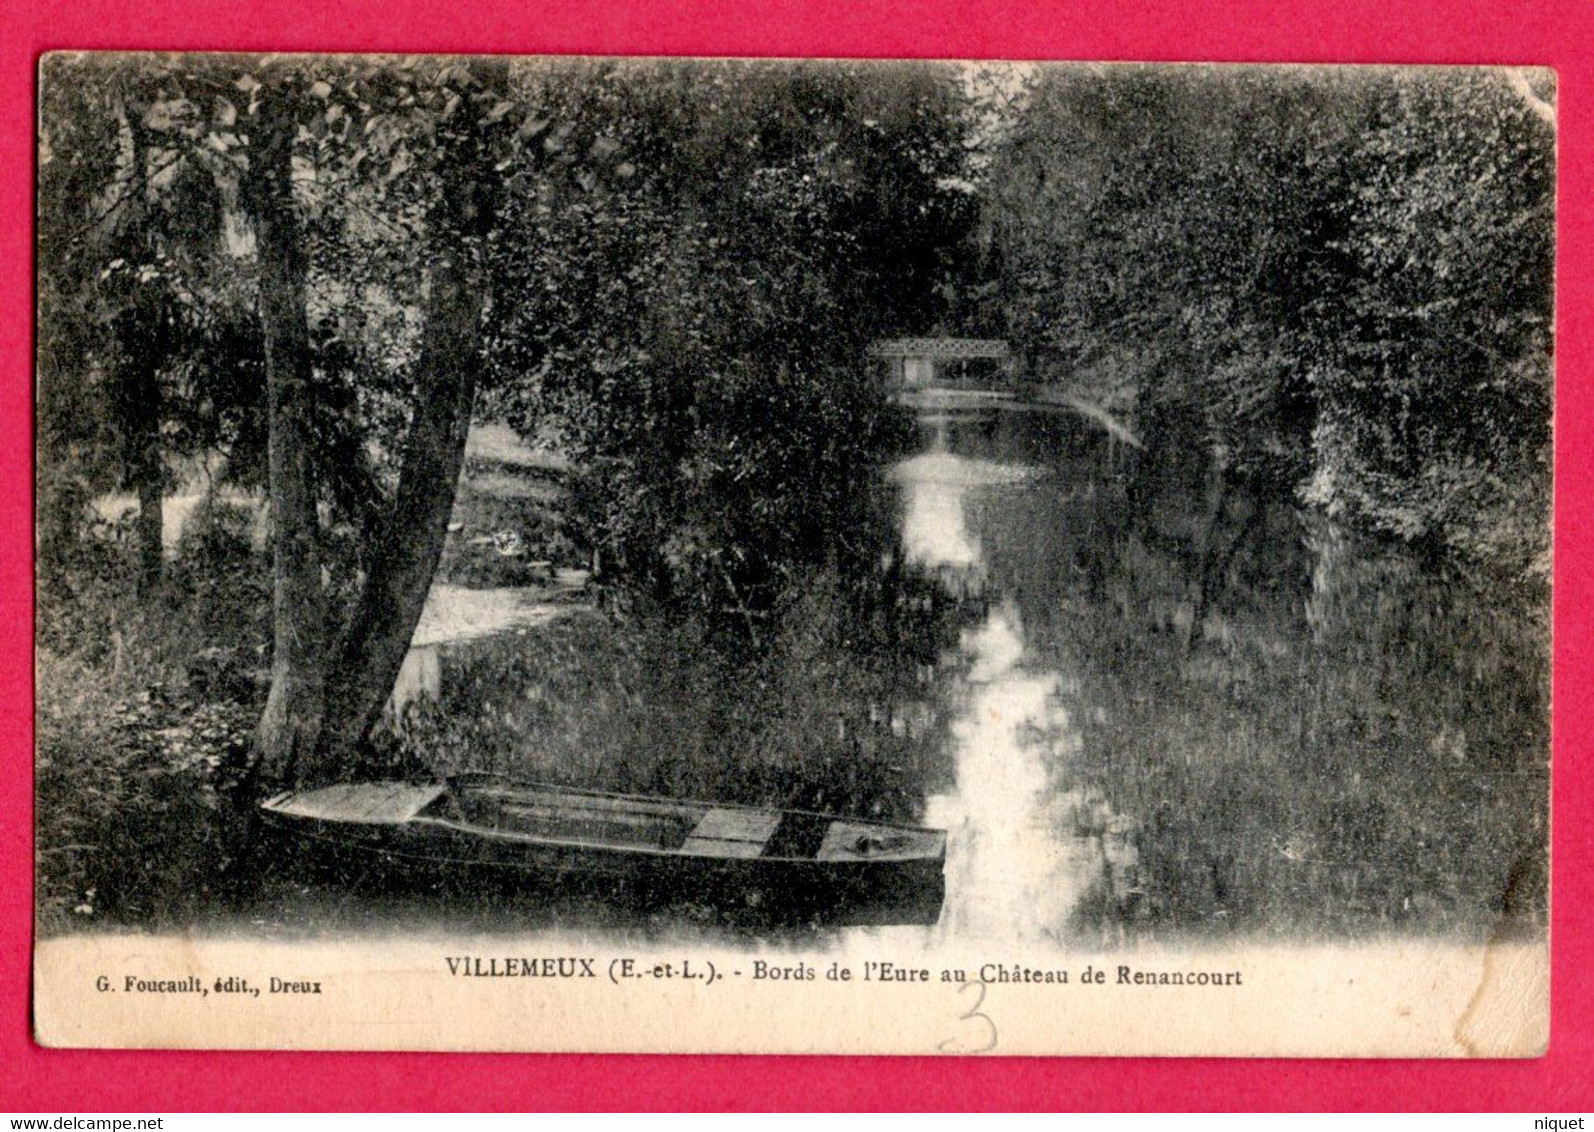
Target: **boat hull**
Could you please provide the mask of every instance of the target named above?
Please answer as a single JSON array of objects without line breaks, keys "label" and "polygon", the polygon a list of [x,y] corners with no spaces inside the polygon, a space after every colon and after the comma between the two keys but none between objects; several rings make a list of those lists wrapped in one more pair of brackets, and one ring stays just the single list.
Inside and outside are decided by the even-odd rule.
[{"label": "boat hull", "polygon": [[[874,859],[808,860],[785,856],[729,855],[692,845],[714,845],[746,850],[745,844],[688,837],[680,850],[664,851],[620,844],[533,837],[475,826],[434,816],[437,805],[417,807],[418,812],[348,814],[335,807],[294,804],[293,795],[280,795],[261,807],[263,822],[272,842],[271,859],[291,862],[323,878],[402,888],[453,889],[500,897],[562,889],[642,907],[687,903],[776,917],[871,923],[927,923],[937,918],[944,893],[944,839],[940,832],[819,815],[797,817],[870,836],[913,837],[908,849]],[[770,813],[749,808],[638,800],[666,814],[679,809],[701,829],[708,824],[691,807],[711,809],[724,822],[750,824],[749,816]],[[583,791],[573,796],[581,800],[623,798]]]}]

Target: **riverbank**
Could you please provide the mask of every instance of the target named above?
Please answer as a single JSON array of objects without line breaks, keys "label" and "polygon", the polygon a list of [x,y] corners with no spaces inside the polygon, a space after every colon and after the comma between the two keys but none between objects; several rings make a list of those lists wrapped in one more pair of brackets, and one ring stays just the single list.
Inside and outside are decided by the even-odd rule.
[{"label": "riverbank", "polygon": [[[1138,859],[1129,874],[1104,880],[1078,907],[1079,927],[1112,934],[1366,937],[1411,931],[1479,939],[1498,933],[1542,932],[1547,922],[1549,639],[1547,605],[1533,582],[1431,562],[1392,542],[1356,537],[1286,499],[1261,493],[1234,503],[1229,525],[1215,533],[1189,521],[1201,512],[1200,485],[1172,479],[1138,501],[1086,457],[1066,462],[1056,484],[1039,481],[992,490],[968,501],[969,538],[986,549],[981,563],[989,587],[1011,602],[1029,670],[1057,675],[1051,714],[1067,724],[1042,743],[1056,794],[1078,791],[1098,802],[1061,817],[1057,837],[1081,836],[1109,856],[1115,838],[1133,845]],[[1002,459],[1013,461],[1013,448],[1066,451],[1040,429],[1014,432]],[[1197,551],[1204,542],[1232,539],[1235,546],[1216,578]]]},{"label": "riverbank", "polygon": [[[160,587],[140,596],[133,575],[124,500],[108,495],[93,504],[101,520],[79,546],[73,569],[39,590],[37,613],[36,777],[40,930],[100,923],[181,923],[210,901],[229,862],[228,799],[246,764],[268,684],[270,595],[264,511],[260,498],[235,489],[210,487],[210,469],[200,468],[164,502],[165,571]],[[509,638],[587,610],[587,559],[567,525],[563,503],[570,463],[557,453],[529,447],[502,426],[483,426],[471,434],[444,556],[395,695],[400,714],[415,697],[438,694],[442,650],[469,642]]]}]

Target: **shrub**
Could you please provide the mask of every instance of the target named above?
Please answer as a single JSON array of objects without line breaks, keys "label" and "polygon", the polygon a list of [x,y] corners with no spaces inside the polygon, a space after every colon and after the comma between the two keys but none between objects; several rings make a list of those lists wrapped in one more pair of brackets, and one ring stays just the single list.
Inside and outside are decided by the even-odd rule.
[{"label": "shrub", "polygon": [[81,661],[40,648],[36,663],[36,903],[40,932],[56,932],[78,923],[156,921],[181,916],[217,884],[223,864],[221,787],[241,763],[249,741],[252,713],[243,705],[226,701],[201,703],[186,697],[186,686],[161,683],[119,691]]}]

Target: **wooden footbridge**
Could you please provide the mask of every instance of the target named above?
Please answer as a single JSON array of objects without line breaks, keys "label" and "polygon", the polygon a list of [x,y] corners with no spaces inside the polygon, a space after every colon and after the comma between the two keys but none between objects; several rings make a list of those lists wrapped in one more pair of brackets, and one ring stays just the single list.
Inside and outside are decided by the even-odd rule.
[{"label": "wooden footbridge", "polygon": [[1005,340],[940,337],[908,337],[877,340],[868,347],[868,357],[885,362],[887,384],[899,400],[916,408],[993,407],[1005,406],[1076,413],[1098,425],[1115,441],[1137,449],[1143,444],[1131,427],[1103,407],[1053,384],[1023,380],[1018,362]]},{"label": "wooden footbridge", "polygon": [[[1014,373],[1013,358],[1006,342],[1000,340],[960,338],[911,337],[877,340],[867,349],[870,357],[884,360],[888,367],[888,380],[895,386],[908,389],[968,385],[970,362],[994,362],[1002,375],[1010,380]],[[974,379],[988,382],[991,366],[976,366]]]}]

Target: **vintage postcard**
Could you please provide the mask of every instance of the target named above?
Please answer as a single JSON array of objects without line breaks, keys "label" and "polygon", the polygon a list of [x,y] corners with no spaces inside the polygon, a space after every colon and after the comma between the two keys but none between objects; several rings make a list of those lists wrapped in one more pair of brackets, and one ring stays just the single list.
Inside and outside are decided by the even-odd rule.
[{"label": "vintage postcard", "polygon": [[35,1037],[46,1046],[708,1052],[1532,1057],[1548,1040],[1550,557],[1556,76],[1538,69],[374,56],[51,54],[38,80]]}]

